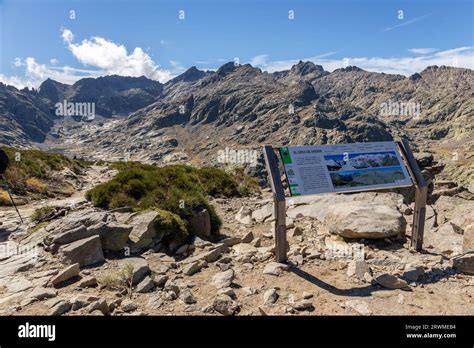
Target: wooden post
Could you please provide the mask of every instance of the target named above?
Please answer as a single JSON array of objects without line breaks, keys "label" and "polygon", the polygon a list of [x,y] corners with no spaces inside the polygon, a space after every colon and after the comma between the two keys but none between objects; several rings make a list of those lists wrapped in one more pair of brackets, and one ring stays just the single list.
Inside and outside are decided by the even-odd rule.
[{"label": "wooden post", "polygon": [[412,177],[415,181],[416,190],[415,195],[415,208],[413,218],[412,234],[411,243],[411,247],[418,251],[422,250],[424,231],[426,210],[427,194],[428,189],[427,184],[415,159],[406,139],[401,139],[401,142],[397,142],[408,165],[408,168]]},{"label": "wooden post", "polygon": [[274,202],[275,226],[274,234],[275,242],[275,251],[276,261],[280,263],[285,263],[287,260],[287,247],[286,224],[286,204],[284,191],[278,166],[278,159],[272,147],[272,146],[267,145],[263,147],[264,156],[266,164],[266,168],[272,189]]}]

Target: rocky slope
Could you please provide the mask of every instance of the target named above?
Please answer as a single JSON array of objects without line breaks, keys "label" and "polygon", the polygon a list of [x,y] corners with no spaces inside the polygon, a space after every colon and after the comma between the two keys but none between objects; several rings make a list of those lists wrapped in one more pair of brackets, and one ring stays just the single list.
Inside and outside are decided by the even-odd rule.
[{"label": "rocky slope", "polygon": [[54,124],[55,117],[50,111],[50,105],[48,100],[33,92],[27,89],[19,90],[14,87],[0,83],[0,144],[6,144],[18,146],[27,146],[32,141],[43,142],[50,129]]},{"label": "rocky slope", "polygon": [[[446,178],[468,185],[473,178],[473,112],[472,96],[473,74],[472,70],[433,66],[408,78],[403,76],[368,72],[356,67],[339,69],[331,73],[310,62],[300,62],[289,70],[270,74],[248,65],[236,66],[229,62],[215,72],[202,72],[193,67],[183,74],[165,84],[158,100],[129,115],[126,119],[108,122],[98,122],[64,129],[64,135],[55,141],[53,145],[69,153],[79,154],[86,152],[98,158],[132,158],[136,160],[156,162],[190,161],[197,164],[217,162],[217,152],[227,146],[234,149],[259,148],[264,142],[277,145],[298,144],[318,144],[390,140],[394,137],[404,137],[410,140],[415,150],[435,153],[436,158],[448,167]],[[70,149],[77,144],[82,145],[80,150]]]},{"label": "rocky slope", "polygon": [[[427,252],[415,253],[408,249],[413,206],[405,204],[402,195],[391,193],[366,193],[295,198],[288,201],[287,218],[289,249],[289,264],[274,263],[272,225],[274,221],[270,192],[250,199],[216,199],[212,201],[224,222],[219,240],[211,242],[197,238],[183,245],[172,254],[164,253],[160,244],[154,244],[145,252],[133,253],[126,246],[137,238],[146,238],[153,226],[154,217],[148,213],[133,213],[126,210],[105,211],[94,208],[79,195],[66,200],[53,202],[69,208],[69,214],[42,226],[17,224],[14,209],[0,210],[0,216],[9,235],[0,245],[4,251],[0,259],[0,314],[5,315],[263,315],[421,315],[472,315],[474,311],[473,291],[474,257],[473,202],[459,197],[444,196],[428,208],[424,248]],[[104,169],[94,167],[87,181],[91,183],[103,176]],[[21,207],[22,213],[27,217],[29,207]]]},{"label": "rocky slope", "polygon": [[125,77],[113,75],[94,79],[90,78],[81,79],[72,85],[63,84],[50,79],[43,82],[38,90],[18,89],[0,83],[0,144],[12,146],[30,146],[34,143],[43,143],[51,133],[51,129],[54,125],[69,124],[76,125],[81,116],[72,121],[56,115],[56,103],[65,101],[73,103],[95,103],[95,116],[109,118],[115,116],[125,116],[155,101],[162,94],[163,87],[161,83],[142,77]]}]

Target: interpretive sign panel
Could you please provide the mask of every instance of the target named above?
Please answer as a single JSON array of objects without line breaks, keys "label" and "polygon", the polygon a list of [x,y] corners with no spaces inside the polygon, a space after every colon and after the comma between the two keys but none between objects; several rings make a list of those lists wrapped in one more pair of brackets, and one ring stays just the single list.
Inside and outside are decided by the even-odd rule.
[{"label": "interpretive sign panel", "polygon": [[279,148],[291,195],[295,196],[333,192],[363,191],[407,186],[412,186],[413,182],[406,168],[395,142],[388,141],[384,142],[358,143],[330,145],[283,147]]}]

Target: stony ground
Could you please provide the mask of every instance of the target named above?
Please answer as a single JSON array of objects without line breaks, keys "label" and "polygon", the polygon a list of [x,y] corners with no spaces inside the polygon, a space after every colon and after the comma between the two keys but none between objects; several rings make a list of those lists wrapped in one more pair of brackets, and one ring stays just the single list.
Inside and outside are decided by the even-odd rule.
[{"label": "stony ground", "polygon": [[[83,190],[68,199],[40,204],[72,205],[69,215],[50,224],[51,228],[35,228],[32,222],[18,227],[13,208],[1,208],[3,238],[0,262],[0,315],[7,315],[206,315],[218,314],[233,315],[371,315],[474,314],[474,277],[453,267],[453,262],[469,241],[453,228],[460,224],[465,227],[466,221],[451,223],[452,210],[464,210],[464,219],[472,219],[473,201],[449,197],[445,199],[458,199],[454,207],[447,204],[430,207],[427,216],[427,233],[424,251],[418,254],[409,249],[409,224],[405,236],[396,235],[381,239],[366,239],[351,241],[331,232],[331,225],[324,224],[339,204],[362,206],[371,202],[402,211],[406,221],[411,222],[411,208],[401,203],[401,195],[368,193],[346,196],[323,196],[289,201],[288,222],[289,261],[287,265],[274,263],[273,249],[271,195],[267,190],[260,197],[236,199],[215,199],[213,203],[224,222],[220,243],[211,243],[197,238],[194,243],[183,247],[173,256],[151,249],[141,254],[124,257],[123,253],[105,253],[105,262],[95,266],[64,265],[58,257],[38,246],[49,235],[75,217],[89,214],[104,215],[83,200]],[[122,272],[124,264],[132,265],[134,284],[130,287],[111,286],[106,277]],[[85,181],[84,189],[111,174],[96,166]],[[131,213],[117,211],[110,213],[118,224],[129,221]],[[19,207],[27,222],[36,204]]]}]

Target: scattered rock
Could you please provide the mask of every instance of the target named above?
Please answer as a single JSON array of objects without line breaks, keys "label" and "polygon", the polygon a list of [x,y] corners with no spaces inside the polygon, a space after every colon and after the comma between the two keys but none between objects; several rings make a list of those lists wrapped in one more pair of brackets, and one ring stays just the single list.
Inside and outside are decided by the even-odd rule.
[{"label": "scattered rock", "polygon": [[159,287],[163,287],[166,283],[168,279],[168,276],[164,275],[157,275],[159,276],[155,276],[154,281],[156,286]]},{"label": "scattered rock", "polygon": [[183,268],[182,273],[188,276],[190,276],[198,272],[201,268],[200,263],[196,261],[187,265]]},{"label": "scattered rock", "polygon": [[474,252],[469,252],[462,255],[458,256],[453,259],[453,267],[457,269],[457,271],[468,274],[474,274]]},{"label": "scattered rock", "polygon": [[53,316],[59,316],[67,312],[71,309],[72,306],[70,302],[65,300],[58,300],[60,301],[56,302],[54,306],[52,306],[48,314],[48,315]]},{"label": "scattered rock", "polygon": [[233,246],[233,250],[238,254],[236,255],[243,255],[254,254],[258,252],[258,249],[255,247],[251,245],[246,243],[241,243],[243,244],[240,244]]},{"label": "scattered rock", "polygon": [[222,294],[222,295],[217,296],[213,303],[213,309],[222,314],[228,316],[233,315],[237,313],[239,309],[239,307],[238,303],[233,300],[232,299],[232,298],[227,295]]},{"label": "scattered rock", "polygon": [[146,293],[151,291],[155,285],[155,284],[152,278],[148,276],[147,276],[141,281],[140,281],[136,287],[135,292],[140,293]]},{"label": "scattered rock", "polygon": [[266,291],[265,292],[263,296],[264,304],[268,305],[269,304],[273,304],[277,301],[278,297],[278,293],[277,293],[276,289],[273,288]]},{"label": "scattered rock", "polygon": [[253,219],[252,218],[252,212],[248,207],[244,206],[242,206],[236,215],[235,218],[237,221],[243,224],[251,224]]},{"label": "scattered rock", "polygon": [[241,241],[243,243],[249,243],[254,239],[254,235],[253,235],[252,231],[247,232],[242,238]]},{"label": "scattered rock", "polygon": [[83,307],[89,306],[92,302],[100,300],[99,299],[99,297],[91,295],[85,294],[80,294],[71,299],[70,302],[72,306],[72,310],[77,310]]},{"label": "scattered rock", "polygon": [[69,266],[60,272],[50,280],[54,287],[61,283],[71,279],[72,278],[77,277],[79,276],[80,268],[79,263],[76,263]]},{"label": "scattered rock", "polygon": [[124,299],[121,304],[121,308],[124,312],[128,312],[135,311],[138,307],[136,303],[129,299]]},{"label": "scattered rock", "polygon": [[298,236],[302,236],[303,234],[303,229],[301,227],[297,226],[295,228],[290,231],[290,236],[294,237]]},{"label": "scattered rock", "polygon": [[360,300],[348,300],[350,301],[345,301],[345,306],[352,309],[358,313],[364,315],[368,315],[372,314],[372,312],[369,308],[367,302]]},{"label": "scattered rock", "polygon": [[263,273],[266,274],[277,276],[281,275],[284,272],[282,271],[287,271],[289,268],[289,266],[285,264],[274,262],[269,262],[265,267]]},{"label": "scattered rock", "polygon": [[253,295],[257,293],[257,290],[253,288],[249,287],[246,287],[242,288],[243,293],[247,296],[249,296]]},{"label": "scattered rock", "polygon": [[402,276],[402,278],[410,282],[415,282],[419,280],[419,278],[423,276],[424,272],[424,268],[421,266],[413,266],[409,264],[405,266],[405,271]]},{"label": "scattered rock", "polygon": [[266,204],[266,205],[259,209],[255,210],[252,214],[252,218],[257,222],[261,223],[274,216],[274,209],[272,204]]},{"label": "scattered rock", "polygon": [[109,307],[106,300],[104,299],[98,299],[97,301],[93,302],[88,306],[87,311],[92,314],[93,313],[98,310],[101,314],[105,315],[109,314]]},{"label": "scattered rock", "polygon": [[231,287],[226,287],[228,288],[223,288],[218,291],[217,293],[218,295],[223,294],[228,296],[234,299],[236,296],[236,295],[234,291]]},{"label": "scattered rock", "polygon": [[186,304],[192,304],[197,302],[189,289],[183,289],[185,290],[181,291],[179,297],[182,302]]},{"label": "scattered rock", "polygon": [[53,289],[41,287],[36,287],[28,296],[28,298],[40,301],[46,299],[55,297],[57,294],[55,290]]},{"label": "scattered rock", "polygon": [[292,308],[293,308],[299,311],[306,310],[311,310],[314,308],[312,302],[308,300],[301,300],[291,303]]},{"label": "scattered rock", "polygon": [[235,276],[235,273],[233,269],[229,269],[229,270],[215,274],[213,277],[213,284],[219,289],[225,288],[230,286]]},{"label": "scattered rock", "polygon": [[313,298],[314,295],[311,293],[307,292],[303,292],[302,296],[304,300],[305,299],[308,299]]},{"label": "scattered rock", "polygon": [[242,242],[241,238],[237,237],[231,237],[221,240],[221,243],[226,246],[230,247],[234,245],[238,244]]},{"label": "scattered rock", "polygon": [[382,286],[389,289],[396,289],[409,290],[410,288],[406,281],[398,278],[396,276],[388,274],[384,274],[375,278],[375,281]]},{"label": "scattered rock", "polygon": [[354,276],[358,278],[359,279],[363,280],[364,278],[365,273],[373,274],[370,268],[365,261],[361,260],[352,260],[348,265],[347,271],[347,275],[350,277]]},{"label": "scattered rock", "polygon": [[79,281],[77,285],[77,286],[81,288],[96,287],[98,284],[97,280],[95,277],[91,276],[87,276]]}]

